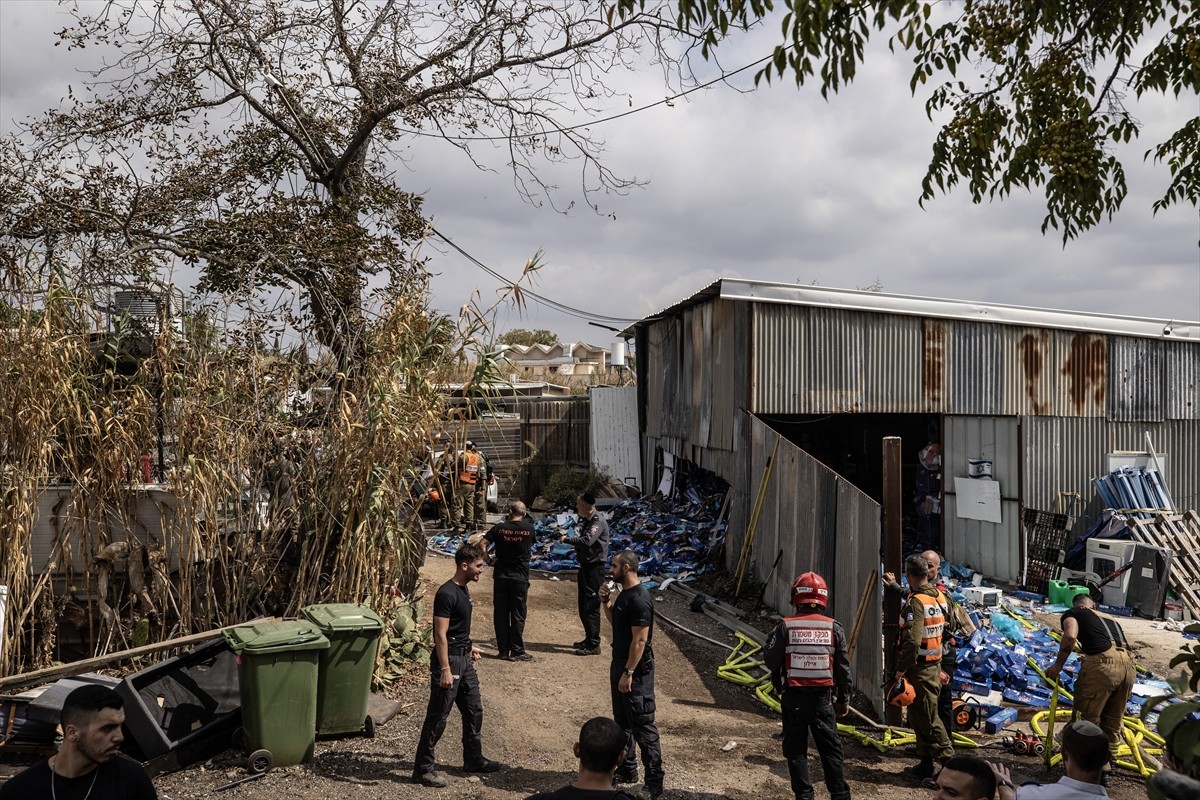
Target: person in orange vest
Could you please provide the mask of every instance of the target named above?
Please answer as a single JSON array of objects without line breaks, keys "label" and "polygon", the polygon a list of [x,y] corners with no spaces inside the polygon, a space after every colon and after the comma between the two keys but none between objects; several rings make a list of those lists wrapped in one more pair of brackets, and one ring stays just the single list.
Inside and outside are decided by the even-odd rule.
[{"label": "person in orange vest", "polygon": [[904,627],[900,638],[896,680],[906,678],[913,687],[917,696],[909,708],[909,724],[916,732],[916,749],[921,762],[903,769],[907,774],[920,779],[932,788],[936,770],[933,760],[944,761],[954,755],[948,732],[938,714],[938,700],[941,687],[943,635],[949,613],[949,600],[930,582],[930,563],[923,555],[912,555],[905,561],[905,571],[911,591],[904,609]]},{"label": "person in orange vest", "polygon": [[476,484],[482,479],[483,459],[476,451],[474,443],[467,439],[457,461],[458,470],[455,491],[455,527],[471,530],[477,530],[481,523],[486,522],[486,516],[482,519],[477,518],[477,508],[475,496]]},{"label": "person in orange vest", "polygon": [[822,614],[828,603],[828,586],[819,574],[807,572],[797,577],[792,587],[792,602],[797,614],[781,620],[767,640],[763,658],[780,696],[783,718],[783,750],[796,800],[812,800],[814,793],[809,778],[807,756],[809,735],[813,738],[822,766],[825,783],[832,800],[849,800],[851,792],[844,778],[842,746],[835,718],[848,712],[851,675],[845,633],[839,622]]}]

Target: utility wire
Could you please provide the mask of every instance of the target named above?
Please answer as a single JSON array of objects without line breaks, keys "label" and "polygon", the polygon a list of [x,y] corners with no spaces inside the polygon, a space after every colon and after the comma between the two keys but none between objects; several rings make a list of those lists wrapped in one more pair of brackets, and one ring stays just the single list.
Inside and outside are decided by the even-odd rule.
[{"label": "utility wire", "polygon": [[[567,132],[615,120],[664,105],[669,105],[674,101],[711,86],[769,61],[773,58],[773,53],[729,72],[723,72],[714,79],[650,104],[576,125],[559,128],[558,132]],[[611,322],[631,324],[640,320],[633,318],[621,318],[598,314],[562,304],[528,289],[523,289],[522,293],[543,306],[580,319],[597,322]],[[483,271],[506,285],[514,285],[514,283],[482,262],[432,226],[431,231],[441,240]],[[407,134],[458,141],[497,141],[528,137],[498,136],[479,136],[473,137],[449,136],[408,129]]]},{"label": "utility wire", "polygon": [[[563,304],[527,289],[522,289],[522,293],[544,306],[581,319],[631,324],[639,320],[635,318],[621,318],[598,314]],[[514,285],[514,282],[492,269],[469,253],[435,228],[431,226],[433,234],[486,273],[507,285]]]},{"label": "utility wire", "polygon": [[[612,121],[664,105],[671,105],[674,101],[728,79],[740,73],[772,60],[773,54],[729,72],[724,72],[716,78],[660,100],[640,107],[575,125],[555,128],[558,133],[565,133]],[[417,136],[467,142],[474,141],[500,141],[533,138],[536,134],[484,136],[456,136],[427,132],[411,129],[403,129],[405,133]]]}]

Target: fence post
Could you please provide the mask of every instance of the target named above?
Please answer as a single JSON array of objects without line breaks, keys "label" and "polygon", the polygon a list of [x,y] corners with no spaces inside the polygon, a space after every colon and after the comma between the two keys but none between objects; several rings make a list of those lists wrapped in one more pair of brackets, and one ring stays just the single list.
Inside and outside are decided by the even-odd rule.
[{"label": "fence post", "polygon": [[[894,573],[898,580],[902,570],[902,492],[901,437],[884,437],[882,441],[883,469],[882,524],[882,544],[884,571]],[[884,592],[884,674],[886,682],[891,682],[896,672],[897,654],[895,644],[899,634],[900,598],[896,592]],[[901,709],[885,702],[885,723],[899,725],[901,721]]]}]

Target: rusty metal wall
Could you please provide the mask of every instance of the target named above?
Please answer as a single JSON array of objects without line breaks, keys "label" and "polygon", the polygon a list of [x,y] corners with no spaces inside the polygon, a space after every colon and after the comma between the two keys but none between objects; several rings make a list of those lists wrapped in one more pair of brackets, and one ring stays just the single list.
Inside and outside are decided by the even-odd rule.
[{"label": "rusty metal wall", "polygon": [[[832,589],[828,613],[843,623],[849,637],[862,595],[867,594],[868,609],[852,665],[855,686],[871,699],[881,714],[882,657],[881,596],[879,577],[870,580],[872,571],[880,569],[880,506],[862,492],[788,441],[759,419],[747,416],[747,467],[735,487],[742,504],[731,517],[726,543],[726,567],[735,571],[745,543],[749,541],[747,574],[756,581],[766,581],[764,602],[782,614],[790,613],[790,586],[796,575],[812,570],[824,576]],[[777,452],[767,480],[757,524],[752,534],[747,527],[773,452]]]},{"label": "rusty metal wall", "polygon": [[751,410],[762,414],[897,413],[936,413],[1009,416],[1105,417],[1122,421],[1200,420],[1200,344],[961,320],[949,320],[777,303],[749,303],[753,319]]}]

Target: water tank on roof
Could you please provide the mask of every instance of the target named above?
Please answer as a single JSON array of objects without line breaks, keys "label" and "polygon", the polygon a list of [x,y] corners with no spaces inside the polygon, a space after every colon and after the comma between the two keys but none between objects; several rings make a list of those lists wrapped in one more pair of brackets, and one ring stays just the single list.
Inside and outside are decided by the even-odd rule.
[{"label": "water tank on roof", "polygon": [[614,367],[622,367],[626,366],[626,342],[619,340],[612,342],[610,353],[609,364]]}]

